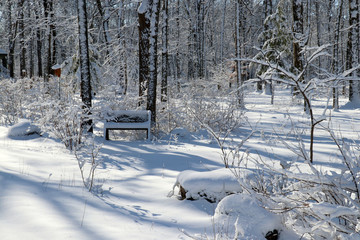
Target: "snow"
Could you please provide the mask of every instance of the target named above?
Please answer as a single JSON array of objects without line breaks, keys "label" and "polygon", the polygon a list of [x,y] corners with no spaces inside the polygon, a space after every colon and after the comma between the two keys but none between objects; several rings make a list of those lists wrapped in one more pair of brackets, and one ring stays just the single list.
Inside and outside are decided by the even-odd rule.
[{"label": "snow", "polygon": [[[17,239],[141,239],[189,239],[189,235],[197,239],[212,239],[215,233],[219,239],[232,239],[236,235],[241,239],[263,239],[267,232],[276,229],[280,232],[280,239],[301,239],[284,226],[284,219],[272,211],[271,206],[264,206],[259,196],[242,192],[230,170],[224,168],[217,143],[202,131],[195,133],[179,128],[171,134],[153,142],[139,141],[132,142],[103,140],[99,126],[96,130],[96,141],[103,144],[99,156],[100,162],[95,175],[95,193],[90,193],[84,188],[75,156],[64,148],[60,141],[49,137],[45,134],[36,138],[26,136],[29,129],[36,128],[27,120],[11,127],[0,126],[0,238],[8,240]],[[278,136],[284,137],[292,144],[299,143],[292,123],[296,123],[302,134],[308,126],[308,117],[302,113],[302,104],[293,104],[288,90],[276,92],[274,105],[270,105],[270,96],[250,92],[246,97],[247,121],[256,124],[257,132],[244,146],[249,149],[249,153],[262,159],[264,163],[281,168],[277,160],[287,163],[294,163],[287,169],[306,177],[313,172],[305,162],[297,161],[292,152],[281,145]],[[314,165],[319,171],[340,174],[341,159],[336,156],[336,147],[329,138],[327,132],[317,127],[316,137]],[[340,107],[339,111],[332,113],[332,124],[336,130],[341,128],[343,139],[358,139],[360,118],[353,112],[357,110]],[[167,197],[176,180],[191,190],[192,196],[202,190],[211,192],[218,197],[225,188],[230,192],[239,193],[224,197],[219,203],[212,203],[200,198],[196,201],[180,200],[175,196]],[[316,213],[333,217],[358,213],[354,209],[313,202],[308,206]],[[313,99],[315,114],[322,114],[326,101]],[[239,138],[246,136],[251,129],[245,125],[239,132]],[[249,171],[249,175],[243,171],[241,177],[250,180],[255,170]],[[304,136],[304,144],[308,147],[309,139]],[[341,99],[340,106],[344,106],[347,100]],[[254,169],[250,161],[247,168]],[[354,239],[359,236],[354,233]]]},{"label": "snow", "polygon": [[229,169],[223,168],[215,170],[212,171],[198,172],[190,170],[184,171],[179,174],[176,181],[175,186],[182,186],[186,191],[186,199],[198,199],[204,196],[207,200],[214,201],[220,200],[228,194],[242,191],[237,179]]},{"label": "snow", "polygon": [[63,67],[59,64],[56,64],[52,66],[51,69],[54,70],[60,69]]},{"label": "snow", "polygon": [[148,0],[142,0],[142,1],[139,7],[138,8],[138,13],[140,14],[144,14],[148,9]]},{"label": "snow", "polygon": [[36,134],[40,135],[41,131],[39,127],[33,124],[28,120],[23,120],[9,128],[7,136],[11,138],[12,137],[16,137],[27,136]]},{"label": "snow", "polygon": [[275,230],[279,232],[280,239],[296,239],[297,236],[284,226],[281,222],[280,216],[265,210],[260,201],[259,201],[253,196],[246,194],[234,194],[223,199],[216,208],[214,217],[216,222],[220,223],[224,226],[230,226],[230,229],[236,229],[233,231],[228,231],[235,233],[235,239],[242,239],[246,240],[259,239],[265,239],[266,234]]}]

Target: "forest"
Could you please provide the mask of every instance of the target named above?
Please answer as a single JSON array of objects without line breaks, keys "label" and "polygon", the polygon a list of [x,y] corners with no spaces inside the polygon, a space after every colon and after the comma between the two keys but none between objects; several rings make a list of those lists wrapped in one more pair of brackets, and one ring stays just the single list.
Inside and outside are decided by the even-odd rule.
[{"label": "forest", "polygon": [[[360,4],[358,0],[78,0],[1,0],[0,6],[0,117],[1,159],[11,159],[6,163],[0,163],[0,178],[10,186],[13,168],[20,172],[14,183],[17,190],[23,181],[42,199],[51,198],[49,203],[81,215],[81,225],[77,231],[64,225],[70,236],[80,239],[115,239],[121,233],[129,239],[175,239],[343,239],[358,239],[360,235],[360,143],[359,139],[360,77]],[[96,218],[115,208],[114,221],[127,222],[119,216],[126,215],[137,223],[159,227],[156,232],[143,230],[137,235],[130,230],[110,229],[108,235],[100,231],[92,236],[83,227],[88,200],[91,215]],[[151,138],[146,141],[141,131],[110,131],[110,142],[106,126],[117,121],[126,113],[150,111]],[[73,161],[61,163],[77,170],[66,172],[58,159],[51,167],[58,170],[45,170],[46,176],[37,168],[46,164],[46,153]],[[150,205],[144,204],[146,179],[152,176],[154,181],[150,191],[160,191],[164,198],[152,196]],[[205,218],[192,227],[190,215],[179,220],[174,208],[183,208],[187,214]],[[135,206],[130,203],[136,199],[125,184],[136,185],[142,200]],[[167,202],[169,212],[157,213],[156,202]],[[37,233],[24,223],[32,237],[49,237],[48,232]],[[27,159],[27,150],[39,155],[39,164]],[[68,208],[54,200],[63,193],[67,198]],[[0,209],[13,198],[0,195]],[[21,190],[10,193],[14,197],[28,194]],[[129,202],[120,197],[123,190],[131,197]],[[19,148],[23,155],[15,157],[10,154]],[[4,221],[14,213],[9,210],[0,221]],[[260,228],[252,227],[259,215]],[[61,239],[60,230],[56,229],[55,239]],[[79,185],[89,193],[80,194]],[[114,180],[118,175],[122,179],[120,184]],[[13,234],[8,228],[4,237]],[[106,229],[104,220],[99,228]],[[83,200],[78,209],[78,198]],[[249,205],[248,213],[242,208]],[[44,220],[51,218],[42,214]]]}]

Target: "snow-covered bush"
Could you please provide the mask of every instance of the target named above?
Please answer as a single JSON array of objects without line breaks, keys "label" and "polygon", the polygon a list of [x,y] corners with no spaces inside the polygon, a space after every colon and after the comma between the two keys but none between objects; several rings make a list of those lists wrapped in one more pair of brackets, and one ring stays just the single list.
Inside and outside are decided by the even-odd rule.
[{"label": "snow-covered bush", "polygon": [[8,135],[8,137],[16,137],[27,136],[35,134],[41,135],[41,131],[39,127],[33,124],[28,120],[23,120],[9,128]]},{"label": "snow-covered bush", "polygon": [[74,152],[77,160],[81,175],[84,186],[90,191],[97,192],[101,191],[101,186],[95,184],[95,171],[98,166],[101,162],[101,159],[99,158],[99,154],[102,144],[97,143],[95,139],[94,135],[89,135],[85,137],[83,142],[79,145],[77,147]]},{"label": "snow-covered bush", "polygon": [[50,134],[51,137],[54,137],[62,141],[69,150],[73,150],[81,140],[81,119],[83,111],[81,103],[73,91],[71,80],[67,79],[68,81],[62,81],[59,86],[58,79],[51,79],[47,82],[37,82],[28,93],[28,98],[32,98],[33,101],[28,105],[27,116],[35,121],[40,126],[42,131]]},{"label": "snow-covered bush", "polygon": [[56,100],[40,103],[39,102],[38,108],[42,110],[43,115],[36,120],[41,127],[43,131],[48,133],[52,136],[62,141],[69,150],[73,150],[81,139],[81,117],[82,109],[81,105],[74,104],[68,104],[62,101]]},{"label": "snow-covered bush", "polygon": [[300,238],[295,233],[288,229],[286,227],[283,223],[280,215],[274,213],[266,209],[266,206],[254,196],[246,193],[229,195],[219,202],[215,210],[214,221],[218,230],[216,234],[216,239],[240,239],[245,240],[260,239],[258,240],[267,239],[277,239],[281,240],[294,239]]},{"label": "snow-covered bush", "polygon": [[166,103],[160,103],[158,108],[160,113],[157,115],[158,121],[157,120],[158,126],[161,131],[168,132],[180,127],[185,128],[192,132],[195,132],[201,129],[204,129],[204,125],[208,125],[217,132],[225,135],[227,132],[240,127],[243,122],[243,111],[239,109],[236,103],[236,94],[228,89],[225,85],[226,81],[222,80],[228,77],[224,75],[221,81],[217,78],[213,77],[206,80],[198,79],[188,83],[182,83],[180,88],[177,84],[169,85],[169,93],[171,96]]},{"label": "snow-covered bush", "polygon": [[18,81],[11,79],[2,79],[0,82],[0,120],[2,124],[12,124],[17,123],[18,119],[22,117],[23,107],[23,100],[25,96],[23,93],[26,83],[24,79],[18,80]]},{"label": "snow-covered bush", "polygon": [[[344,169],[343,174],[330,173],[324,173],[317,170],[309,163],[312,173],[297,173],[288,169],[279,170],[261,165],[262,169],[267,168],[266,172],[273,174],[274,178],[256,178],[255,184],[242,176],[238,174],[238,180],[241,186],[249,193],[253,195],[273,212],[278,214],[283,218],[283,223],[305,239],[335,239],[336,236],[340,239],[358,239],[360,236],[358,232],[359,228],[360,206],[359,201],[356,195],[357,190],[349,169]],[[262,185],[267,187],[253,187]],[[264,179],[270,180],[272,181],[264,181]]]}]

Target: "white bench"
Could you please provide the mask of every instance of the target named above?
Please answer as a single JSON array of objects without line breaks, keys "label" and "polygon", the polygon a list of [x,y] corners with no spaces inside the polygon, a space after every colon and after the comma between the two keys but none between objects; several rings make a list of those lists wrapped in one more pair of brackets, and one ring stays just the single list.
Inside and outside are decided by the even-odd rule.
[{"label": "white bench", "polygon": [[104,123],[104,136],[106,140],[109,140],[109,130],[147,130],[147,139],[150,139],[151,121],[151,112],[147,110],[121,110],[119,111],[114,111],[111,115],[107,117],[106,121]]}]

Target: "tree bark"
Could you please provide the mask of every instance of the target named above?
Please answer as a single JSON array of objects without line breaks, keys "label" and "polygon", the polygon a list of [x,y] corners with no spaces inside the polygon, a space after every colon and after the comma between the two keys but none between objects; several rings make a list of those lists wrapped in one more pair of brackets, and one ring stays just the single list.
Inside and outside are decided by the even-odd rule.
[{"label": "tree bark", "polygon": [[168,76],[169,72],[168,67],[168,0],[163,0],[162,13],[162,65],[162,71],[161,92],[161,101],[163,102],[167,102],[168,96]]},{"label": "tree bark", "polygon": [[127,61],[126,42],[123,33],[122,34],[124,23],[123,5],[122,1],[119,2],[118,11],[118,27],[117,25],[118,30],[117,35],[118,33],[118,38],[120,49],[120,60],[119,58],[120,70],[119,79],[123,90],[123,94],[126,95],[127,93],[128,82],[127,67]]},{"label": "tree bark", "polygon": [[90,70],[89,47],[88,36],[87,15],[86,0],[78,0],[78,20],[79,34],[80,68],[80,74],[81,78],[80,87],[80,93],[84,108],[84,117],[82,123],[82,129],[89,132],[93,132],[92,120],[91,118],[92,96],[92,91]]},{"label": "tree bark", "polygon": [[236,13],[235,19],[236,17],[235,32],[235,39],[236,61],[235,59],[236,65],[236,76],[237,82],[236,80],[237,86],[238,104],[240,108],[244,108],[244,98],[242,86],[243,84],[242,74],[241,63],[240,58],[242,57],[241,50],[241,35],[240,33],[242,25],[241,21],[242,17],[241,18],[242,10],[242,0],[237,0],[235,4],[236,4],[235,9],[236,7]]},{"label": "tree bark", "polygon": [[301,0],[292,0],[292,4],[293,24],[292,30],[293,32],[293,65],[295,69],[293,69],[297,72],[301,72],[303,69],[303,60],[301,54],[301,43],[303,40],[303,5]]},{"label": "tree bark", "polygon": [[157,55],[158,33],[159,18],[160,6],[160,0],[150,0],[151,12],[150,30],[149,57],[149,78],[148,87],[147,106],[147,110],[151,110],[151,115],[152,125],[155,126],[156,120],[156,110],[157,88],[157,59],[158,53]]},{"label": "tree bark", "polygon": [[[332,64],[331,68],[335,74],[339,74],[340,73],[339,64],[339,48],[340,32],[340,28],[342,16],[343,6],[343,0],[339,0],[339,3],[337,15],[334,38],[335,42],[333,46],[333,53]],[[339,107],[339,84],[337,84],[337,85],[333,87],[333,102],[332,106],[336,111]]]},{"label": "tree bark", "polygon": [[[109,9],[108,11],[109,5],[109,1],[107,0],[103,1],[99,0],[96,0],[96,3],[97,7],[102,19],[103,31],[104,40],[106,45],[106,49],[107,55],[109,55],[110,45],[111,37],[110,39],[109,30]],[[104,2],[105,6],[105,10],[103,7],[101,3],[102,2]]]},{"label": "tree bark", "polygon": [[145,95],[149,79],[149,48],[150,40],[149,42],[150,36],[150,17],[149,4],[148,0],[144,0],[139,7],[138,12],[138,18],[139,40],[139,97],[139,101],[138,105],[141,106],[144,104],[146,96]]},{"label": "tree bark", "polygon": [[15,76],[15,71],[14,73],[15,67],[15,48],[16,38],[18,27],[18,23],[17,19],[14,24],[12,18],[11,12],[12,14],[12,2],[13,1],[9,0],[7,2],[7,28],[9,37],[8,41],[9,45],[9,51],[8,66],[10,78],[14,78]]},{"label": "tree bark", "polygon": [[25,36],[25,29],[24,16],[25,18],[24,9],[25,11],[24,4],[24,0],[20,0],[18,3],[19,15],[19,20],[18,18],[19,24],[19,30],[20,54],[20,63],[19,76],[24,77],[26,77],[27,73],[26,72],[26,55]]},{"label": "tree bark", "polygon": [[[359,0],[349,0],[349,23],[350,29],[348,33],[347,56],[346,68],[349,69],[359,64],[359,50],[360,52],[359,43],[359,26],[358,28],[359,20],[359,12],[358,14],[359,6],[358,8]],[[360,94],[359,85],[358,81],[350,80],[349,85],[349,102],[356,102],[360,100]],[[358,77],[358,71],[354,71],[352,74],[353,77]]]}]

